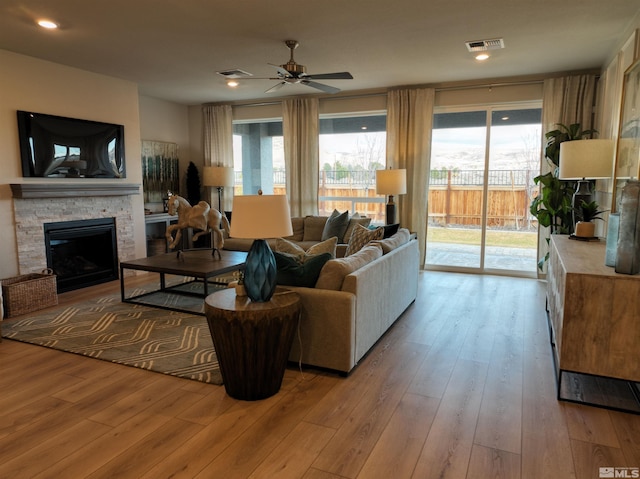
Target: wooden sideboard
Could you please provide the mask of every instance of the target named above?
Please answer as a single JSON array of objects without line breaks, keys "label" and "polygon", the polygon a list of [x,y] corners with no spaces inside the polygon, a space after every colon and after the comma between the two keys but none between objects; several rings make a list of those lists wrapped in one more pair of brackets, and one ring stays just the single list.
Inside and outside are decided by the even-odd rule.
[{"label": "wooden sideboard", "polygon": [[578,373],[640,383],[640,275],[617,274],[612,267],[605,266],[605,241],[585,242],[573,240],[563,235],[552,235],[550,243],[550,253],[547,278],[547,296],[551,338],[553,344],[560,389],[563,372]]}]

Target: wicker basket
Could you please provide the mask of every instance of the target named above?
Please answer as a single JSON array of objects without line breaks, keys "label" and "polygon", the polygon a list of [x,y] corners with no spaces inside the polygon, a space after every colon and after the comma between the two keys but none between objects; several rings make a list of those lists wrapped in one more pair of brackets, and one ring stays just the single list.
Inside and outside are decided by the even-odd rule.
[{"label": "wicker basket", "polygon": [[46,270],[41,273],[31,273],[1,280],[2,292],[4,299],[4,305],[5,317],[10,317],[20,315],[54,305],[58,304],[56,277],[51,270]]}]

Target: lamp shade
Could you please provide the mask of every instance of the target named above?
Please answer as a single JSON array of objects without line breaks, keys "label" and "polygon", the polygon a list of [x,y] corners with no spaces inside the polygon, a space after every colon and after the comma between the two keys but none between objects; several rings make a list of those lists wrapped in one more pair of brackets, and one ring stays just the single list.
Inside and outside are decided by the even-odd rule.
[{"label": "lamp shade", "polygon": [[234,171],[233,167],[211,166],[205,166],[203,172],[203,186],[224,187],[229,187],[234,186]]},{"label": "lamp shade", "polygon": [[406,193],[406,169],[385,169],[385,170],[376,170],[376,193],[382,195],[397,195]]},{"label": "lamp shade", "polygon": [[564,180],[610,178],[612,177],[612,168],[614,153],[614,141],[609,139],[590,139],[588,140],[579,140],[565,141],[560,144],[559,174],[559,178]]},{"label": "lamp shade", "polygon": [[262,239],[289,236],[293,234],[288,202],[286,195],[243,195],[234,197],[232,213],[234,218],[231,223],[230,236],[238,238],[253,239]]}]

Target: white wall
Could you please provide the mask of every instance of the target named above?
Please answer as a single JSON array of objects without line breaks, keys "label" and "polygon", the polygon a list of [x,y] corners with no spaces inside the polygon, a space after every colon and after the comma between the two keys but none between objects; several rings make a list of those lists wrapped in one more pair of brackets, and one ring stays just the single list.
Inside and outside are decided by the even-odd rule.
[{"label": "white wall", "polygon": [[[141,184],[140,124],[137,85],[127,81],[88,72],[6,51],[0,50],[0,190],[0,243],[2,247],[0,258],[0,279],[18,274],[18,263],[12,197],[9,183],[55,181],[51,179],[22,179],[17,127],[16,110],[24,110],[70,117],[121,124],[125,127],[126,178],[122,180],[94,180],[98,182],[121,181],[128,183]],[[135,212],[134,217],[135,245],[136,257],[146,256],[143,195],[132,196]],[[55,179],[56,182],[74,182],[87,180]]]}]

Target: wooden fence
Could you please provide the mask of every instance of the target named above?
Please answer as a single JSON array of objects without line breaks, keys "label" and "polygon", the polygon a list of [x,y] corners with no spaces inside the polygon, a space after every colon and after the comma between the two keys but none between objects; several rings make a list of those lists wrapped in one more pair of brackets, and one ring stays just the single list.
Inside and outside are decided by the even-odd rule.
[{"label": "wooden fence", "polygon": [[[438,172],[439,177],[431,180],[428,193],[429,217],[429,225],[445,226],[480,227],[482,218],[482,200],[483,192],[482,181],[477,179],[477,173],[465,174],[468,172]],[[493,228],[535,231],[538,222],[529,212],[529,206],[533,198],[537,193],[537,188],[531,184],[532,172],[522,170],[506,174],[502,172],[494,178],[490,177],[487,202],[487,226]],[[372,223],[381,224],[385,223],[385,208],[386,198],[375,193],[375,182],[365,184],[347,181],[337,185],[322,180],[319,190],[320,204],[318,214],[328,216],[335,209],[342,211],[348,210],[372,218]],[[273,194],[285,194],[284,184],[275,184]],[[234,194],[242,194],[242,185],[236,185]]]}]

